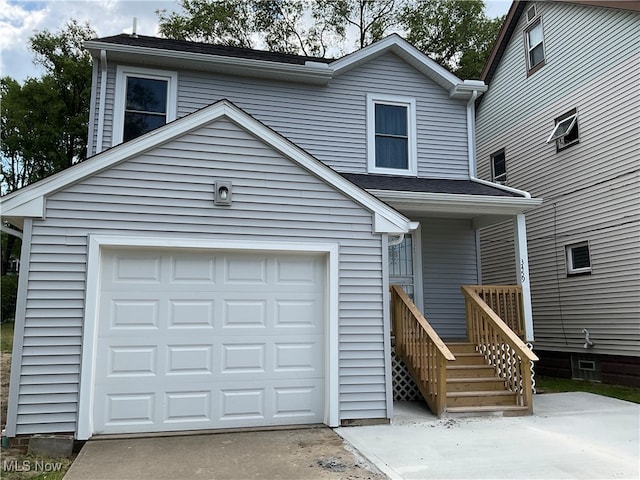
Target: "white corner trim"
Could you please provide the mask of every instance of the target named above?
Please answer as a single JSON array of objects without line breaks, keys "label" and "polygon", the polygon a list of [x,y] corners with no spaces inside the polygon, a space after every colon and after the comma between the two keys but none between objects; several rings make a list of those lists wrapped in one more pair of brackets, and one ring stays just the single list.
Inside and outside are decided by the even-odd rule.
[{"label": "white corner trim", "polygon": [[26,313],[26,302],[28,290],[28,273],[31,255],[32,225],[33,221],[27,218],[24,223],[23,232],[23,237],[20,256],[20,262],[23,273],[18,279],[18,285],[14,327],[14,336],[13,351],[11,361],[10,382],[7,406],[6,435],[13,438],[17,433],[17,421],[19,401],[19,396],[21,387],[20,383],[22,368],[23,351]]},{"label": "white corner trim", "polygon": [[162,70],[128,66],[118,65],[116,75],[116,79],[114,99],[113,114],[112,147],[123,142],[124,116],[126,97],[126,80],[128,76],[159,80],[163,80],[167,82],[167,100],[166,123],[169,123],[176,119],[177,111],[177,91],[178,75],[176,71]]},{"label": "white corner trim", "polygon": [[95,376],[97,349],[102,260],[102,249],[112,247],[130,247],[190,249],[236,251],[254,251],[276,253],[321,253],[327,255],[327,277],[325,287],[327,299],[327,313],[325,351],[326,374],[325,379],[325,423],[332,427],[339,426],[339,267],[340,250],[338,243],[306,243],[284,242],[215,240],[173,237],[142,237],[99,235],[90,235],[88,243],[86,292],[85,297],[85,312],[82,345],[78,418],[76,436],[77,440],[87,440],[94,434],[93,413],[95,398]]}]

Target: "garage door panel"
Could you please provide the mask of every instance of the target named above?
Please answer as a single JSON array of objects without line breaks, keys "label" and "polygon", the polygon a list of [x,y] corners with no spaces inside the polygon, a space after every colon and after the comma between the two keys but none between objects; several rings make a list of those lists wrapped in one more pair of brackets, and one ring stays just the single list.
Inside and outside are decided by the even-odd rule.
[{"label": "garage door panel", "polygon": [[136,252],[114,250],[104,252],[96,368],[94,418],[96,433],[118,433],[293,424],[322,422],[324,409],[324,332],[325,326],[324,261],[322,256],[218,253]]},{"label": "garage door panel", "polygon": [[172,329],[193,328],[213,328],[215,323],[215,300],[197,298],[187,299],[183,297],[179,299],[172,299],[168,300],[168,328]]}]

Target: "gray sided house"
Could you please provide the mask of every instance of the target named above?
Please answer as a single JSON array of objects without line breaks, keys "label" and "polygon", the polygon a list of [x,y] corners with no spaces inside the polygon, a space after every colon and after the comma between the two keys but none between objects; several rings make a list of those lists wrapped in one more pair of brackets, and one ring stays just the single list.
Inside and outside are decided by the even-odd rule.
[{"label": "gray sided house", "polygon": [[[535,359],[522,342],[532,336],[524,212],[542,203],[525,192],[475,179],[474,102],[487,89],[481,81],[461,81],[396,35],[337,60],[327,60],[139,36],[120,35],[86,42],[94,61],[89,158],[76,166],[1,199],[3,219],[24,231],[7,430],[9,436],[70,432],[80,440],[97,435],[323,423],[330,426],[389,421],[393,414],[394,380],[392,334],[398,348],[405,348],[411,327],[437,349],[428,355],[442,362],[423,375],[430,383],[417,385],[437,411],[466,407],[453,401],[462,395],[445,392],[444,368],[456,359],[442,340],[468,340],[473,307],[485,325],[496,323],[488,292],[480,291],[478,228],[509,220],[515,237],[513,269],[519,272],[513,287],[518,334],[502,326],[510,355],[500,361],[527,366]],[[496,408],[530,412],[519,386],[501,393]],[[472,355],[484,362],[499,348],[477,333]],[[454,391],[466,376],[459,365]],[[494,378],[500,389],[515,382]],[[474,285],[465,300],[461,285]],[[427,367],[408,364],[414,374]]]},{"label": "gray sided house", "polygon": [[[538,373],[626,384],[640,385],[640,148],[640,111],[638,102],[640,69],[640,8],[637,2],[558,1],[550,2],[519,2],[512,6],[482,77],[490,89],[480,100],[476,115],[479,177],[529,191],[534,196],[544,198],[544,203],[527,213],[528,238],[535,349],[540,358]],[[482,232],[482,275],[485,282],[513,282],[512,268],[510,225],[493,226]]]}]

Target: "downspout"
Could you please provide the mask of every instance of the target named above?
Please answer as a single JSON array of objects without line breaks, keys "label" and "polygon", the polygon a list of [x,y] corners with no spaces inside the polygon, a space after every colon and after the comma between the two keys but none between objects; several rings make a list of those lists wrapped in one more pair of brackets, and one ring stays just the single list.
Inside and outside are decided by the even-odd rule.
[{"label": "downspout", "polygon": [[476,175],[476,162],[475,155],[476,157],[475,132],[475,102],[478,96],[478,91],[473,89],[471,97],[467,104],[467,131],[468,151],[469,175],[471,179],[475,179]]},{"label": "downspout", "polygon": [[478,91],[474,90],[470,99],[467,105],[467,120],[468,142],[468,154],[469,174],[470,180],[476,182],[523,196],[525,198],[531,198],[531,196],[528,192],[510,187],[486,181],[476,177],[476,171],[477,167],[476,162],[475,122],[475,102],[478,97]]},{"label": "downspout", "polygon": [[103,149],[103,140],[104,122],[105,112],[106,96],[107,74],[107,59],[106,50],[102,49],[100,53],[101,74],[100,85],[99,111],[98,116],[98,127],[97,137],[96,154],[101,152]]}]

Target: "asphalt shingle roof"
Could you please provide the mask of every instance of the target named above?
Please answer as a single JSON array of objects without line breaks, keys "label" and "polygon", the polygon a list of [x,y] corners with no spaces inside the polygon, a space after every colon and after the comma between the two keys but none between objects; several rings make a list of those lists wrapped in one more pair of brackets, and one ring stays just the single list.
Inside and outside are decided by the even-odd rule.
[{"label": "asphalt shingle roof", "polygon": [[121,34],[117,35],[95,39],[94,41],[119,45],[124,45],[167,50],[196,53],[209,55],[233,57],[282,63],[286,63],[303,65],[308,61],[327,63],[331,63],[334,59],[330,59],[315,57],[311,57],[244,48],[204,43],[169,39],[140,35],[134,36],[127,34]]},{"label": "asphalt shingle roof", "polygon": [[360,187],[366,189],[431,193],[458,194],[523,198],[523,195],[469,180],[461,180],[439,179],[377,175],[341,173],[343,177]]}]

